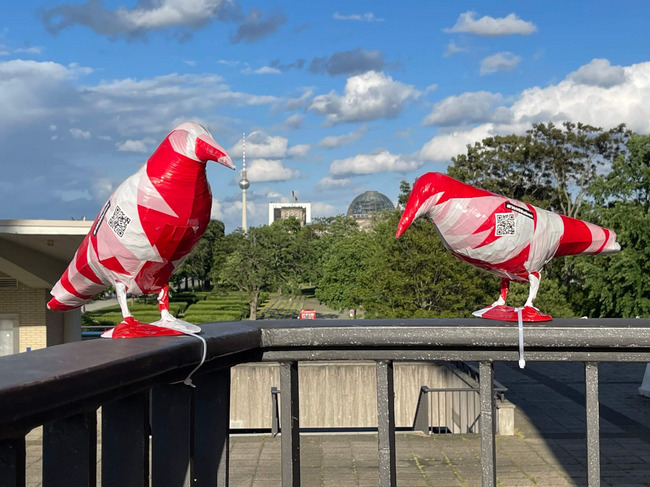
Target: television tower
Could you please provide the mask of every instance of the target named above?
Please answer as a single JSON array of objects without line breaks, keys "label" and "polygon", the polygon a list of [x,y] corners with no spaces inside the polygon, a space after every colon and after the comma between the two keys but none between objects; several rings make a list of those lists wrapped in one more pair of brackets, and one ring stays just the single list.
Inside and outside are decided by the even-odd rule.
[{"label": "television tower", "polygon": [[241,226],[244,232],[247,233],[247,221],[246,194],[247,190],[250,186],[250,183],[246,175],[245,148],[245,133],[243,133],[243,151],[242,155],[243,159],[243,163],[239,185],[242,190],[242,222]]}]

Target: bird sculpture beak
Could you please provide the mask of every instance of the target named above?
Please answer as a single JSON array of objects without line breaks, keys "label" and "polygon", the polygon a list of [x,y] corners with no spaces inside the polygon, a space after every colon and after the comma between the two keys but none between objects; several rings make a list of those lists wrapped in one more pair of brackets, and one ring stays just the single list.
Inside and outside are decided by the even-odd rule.
[{"label": "bird sculpture beak", "polygon": [[209,160],[214,161],[234,170],[236,167],[227,153],[222,147],[211,138],[203,135],[200,135],[196,140],[195,152],[197,157],[204,162]]},{"label": "bird sculpture beak", "polygon": [[396,238],[399,238],[410,225],[412,223],[414,214],[416,210],[412,207],[409,207],[411,202],[409,199],[409,203],[403,213],[399,222],[396,234]]},{"label": "bird sculpture beak", "polygon": [[436,175],[432,173],[427,173],[416,180],[410,194],[405,208],[399,222],[395,238],[399,238],[416,219],[426,210],[427,206],[422,208],[423,204],[435,191],[434,183]]}]

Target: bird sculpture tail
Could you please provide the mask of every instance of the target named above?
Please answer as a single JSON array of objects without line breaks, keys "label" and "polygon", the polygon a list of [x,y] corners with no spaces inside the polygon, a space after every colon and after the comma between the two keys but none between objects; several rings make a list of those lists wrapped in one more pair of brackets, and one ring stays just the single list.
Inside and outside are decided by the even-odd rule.
[{"label": "bird sculpture tail", "polygon": [[88,253],[92,252],[92,246],[89,245],[91,232],[85,238],[75,254],[70,264],[52,290],[51,293],[54,297],[47,303],[48,310],[65,311],[77,308],[86,303],[107,286],[98,276],[90,265],[91,259]]},{"label": "bird sculpture tail", "polygon": [[616,240],[616,232],[596,225],[591,223],[579,220],[562,215],[559,215],[562,220],[563,226],[563,232],[554,256],[556,257],[568,255],[585,254],[589,255],[598,254],[611,254],[620,251],[620,245]]}]

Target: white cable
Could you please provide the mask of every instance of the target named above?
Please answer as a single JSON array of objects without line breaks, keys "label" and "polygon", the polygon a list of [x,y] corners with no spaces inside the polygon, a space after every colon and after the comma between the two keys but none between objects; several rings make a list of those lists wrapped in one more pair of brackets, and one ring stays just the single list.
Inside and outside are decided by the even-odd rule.
[{"label": "white cable", "polygon": [[200,362],[189,374],[186,378],[182,383],[195,389],[196,385],[192,382],[191,378],[196,371],[204,364],[207,354],[207,343],[205,339],[197,334],[187,331],[178,330],[187,335],[195,337],[202,341],[203,347],[202,357]]},{"label": "white cable", "polygon": [[525,368],[524,348],[523,337],[523,329],[522,308],[516,308],[517,313],[518,317],[518,325],[519,347],[519,366],[521,369]]}]

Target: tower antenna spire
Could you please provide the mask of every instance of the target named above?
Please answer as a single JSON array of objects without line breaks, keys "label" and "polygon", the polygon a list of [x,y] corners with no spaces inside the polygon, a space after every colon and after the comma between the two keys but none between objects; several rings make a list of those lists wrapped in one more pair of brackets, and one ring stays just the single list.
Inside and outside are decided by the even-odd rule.
[{"label": "tower antenna spire", "polygon": [[244,233],[247,233],[247,219],[246,196],[247,190],[250,186],[250,182],[247,178],[246,170],[245,149],[245,132],[243,132],[242,143],[242,169],[240,178],[239,185],[242,190],[242,224],[241,226]]}]

